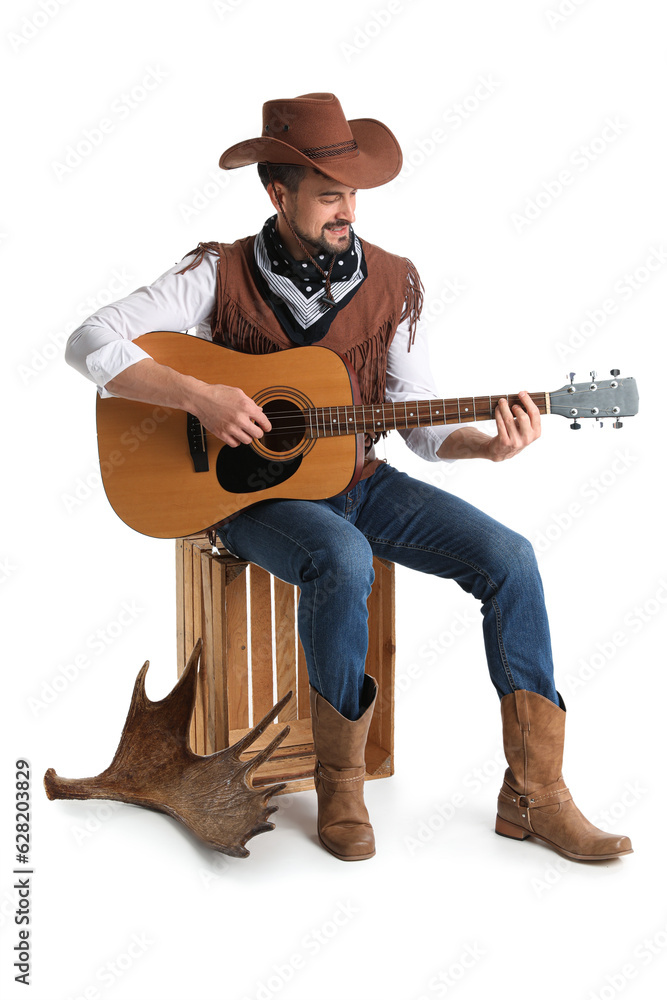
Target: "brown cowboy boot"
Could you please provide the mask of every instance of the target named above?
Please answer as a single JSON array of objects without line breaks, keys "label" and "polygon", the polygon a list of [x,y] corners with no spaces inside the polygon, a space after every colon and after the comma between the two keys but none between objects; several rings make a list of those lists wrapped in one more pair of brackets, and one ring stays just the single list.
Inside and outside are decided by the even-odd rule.
[{"label": "brown cowboy boot", "polygon": [[318,801],[318,834],[320,841],[327,850],[340,860],[351,861],[368,859],[375,854],[374,834],[364,802],[363,791],[365,768],[365,747],[378,686],[372,677],[365,675],[361,703],[362,716],[354,722],[345,718],[311,686],[310,691],[311,718],[316,759],[314,775]]},{"label": "brown cowboy boot", "polygon": [[560,696],[561,707],[535,692],[518,690],[501,698],[504,751],[509,766],[498,799],[498,811],[495,830],[500,835],[522,840],[530,836],[536,837],[565,856],[577,860],[598,860],[609,859],[632,853],[631,840],[626,837],[601,831],[590,823],[575,805],[562,777],[562,766],[565,720],[565,706]]}]

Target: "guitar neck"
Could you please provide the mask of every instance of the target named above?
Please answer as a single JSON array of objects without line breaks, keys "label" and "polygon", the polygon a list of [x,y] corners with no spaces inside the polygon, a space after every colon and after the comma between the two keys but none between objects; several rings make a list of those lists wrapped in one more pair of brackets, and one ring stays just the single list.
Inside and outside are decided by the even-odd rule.
[{"label": "guitar neck", "polygon": [[[306,436],[314,438],[350,434],[376,434],[388,430],[474,422],[493,419],[495,409],[500,399],[505,398],[511,407],[516,404],[521,405],[518,395],[501,394],[447,399],[429,399],[371,405],[354,405],[310,408],[303,411],[306,429]],[[529,393],[542,415],[550,411],[550,393]]]}]

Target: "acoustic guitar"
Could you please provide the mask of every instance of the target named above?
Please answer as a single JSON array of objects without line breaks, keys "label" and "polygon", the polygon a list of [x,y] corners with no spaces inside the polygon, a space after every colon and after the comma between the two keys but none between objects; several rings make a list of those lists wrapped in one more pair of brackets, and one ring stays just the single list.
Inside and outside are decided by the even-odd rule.
[{"label": "acoustic guitar", "polygon": [[[250,445],[228,446],[205,430],[197,418],[180,410],[113,397],[97,400],[98,449],[104,489],[113,509],[130,527],[149,536],[175,538],[202,531],[261,501],[274,498],[323,499],[351,489],[362,473],[365,438],[390,429],[492,420],[499,398],[507,398],[510,405],[520,402],[517,396],[508,394],[362,405],[356,377],[346,361],[330,349],[316,346],[295,348],[266,355],[243,354],[180,332],[151,332],[134,341],[159,363],[206,382],[238,386],[262,408],[273,428]],[[621,378],[615,369],[611,380],[598,381],[593,372],[588,383],[567,384],[554,392],[529,393],[543,415],[553,413],[573,419],[572,427],[578,430],[580,418],[613,418],[615,427],[621,426],[620,418],[638,413],[638,393],[634,378]]]}]

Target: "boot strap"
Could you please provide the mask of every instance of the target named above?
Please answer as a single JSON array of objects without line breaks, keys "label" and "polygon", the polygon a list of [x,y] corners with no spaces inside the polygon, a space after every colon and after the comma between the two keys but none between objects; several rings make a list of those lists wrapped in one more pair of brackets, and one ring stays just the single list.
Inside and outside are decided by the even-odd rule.
[{"label": "boot strap", "polygon": [[[324,769],[323,766],[318,764],[317,769],[317,774],[320,779],[337,785],[350,785],[354,783],[364,782],[365,772],[365,768],[347,769],[342,770],[336,773],[332,773]],[[358,772],[350,777],[336,776],[345,774],[347,770],[354,770]]]},{"label": "boot strap", "polygon": [[538,808],[542,806],[568,801],[572,799],[569,789],[562,786],[562,777],[557,781],[542,787],[534,793],[523,795],[516,793],[505,781],[501,789],[500,794],[505,800],[513,802],[523,808]]}]

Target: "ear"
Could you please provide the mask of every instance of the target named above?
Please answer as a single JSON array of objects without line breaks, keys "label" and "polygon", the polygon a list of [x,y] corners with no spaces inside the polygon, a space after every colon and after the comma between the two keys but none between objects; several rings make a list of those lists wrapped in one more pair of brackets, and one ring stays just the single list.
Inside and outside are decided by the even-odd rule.
[{"label": "ear", "polygon": [[276,211],[280,212],[281,207],[278,203],[275,192],[277,192],[283,207],[288,193],[287,189],[280,181],[276,181],[273,183],[270,182],[266,190],[273,206]]}]

